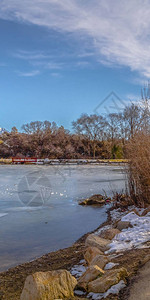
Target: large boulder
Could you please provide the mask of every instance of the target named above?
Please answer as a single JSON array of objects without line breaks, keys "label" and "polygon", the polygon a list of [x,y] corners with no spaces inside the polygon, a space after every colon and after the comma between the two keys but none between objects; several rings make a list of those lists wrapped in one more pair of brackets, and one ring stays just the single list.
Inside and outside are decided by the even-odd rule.
[{"label": "large boulder", "polygon": [[99,293],[103,293],[107,291],[110,287],[118,283],[119,283],[120,280],[125,280],[128,275],[127,270],[124,268],[119,268],[121,269],[116,269],[108,271],[107,270],[103,276],[96,279],[90,282],[89,281],[88,288],[88,292]]},{"label": "large boulder", "polygon": [[102,269],[95,265],[91,266],[90,266],[83,275],[79,278],[77,286],[78,286],[78,288],[85,290],[87,290],[87,287],[88,283],[99,277],[101,277],[104,273],[104,271]]},{"label": "large boulder", "polygon": [[103,231],[100,233],[100,237],[107,239],[111,239],[110,240],[114,238],[115,236],[116,235],[120,233],[120,230],[116,228],[110,228],[112,229],[108,229],[104,231]]},{"label": "large boulder", "polygon": [[104,252],[109,249],[110,240],[106,239],[104,239],[94,234],[90,234],[87,238],[85,242],[85,246],[87,247],[91,246],[92,247],[96,247],[103,252]]},{"label": "large boulder", "polygon": [[96,247],[89,247],[85,250],[87,251],[84,253],[84,258],[89,265],[91,261],[98,255],[100,255],[104,253]]},{"label": "large boulder", "polygon": [[98,194],[91,196],[91,197],[84,200],[78,203],[81,205],[101,205],[105,204],[105,201],[103,196],[99,194]]},{"label": "large boulder", "polygon": [[109,261],[107,256],[103,255],[96,255],[98,256],[94,257],[90,264],[91,265],[96,265],[100,268],[103,269],[108,262]]},{"label": "large boulder", "polygon": [[74,297],[74,293],[73,291],[76,285],[77,285],[77,281],[68,271],[64,270],[56,270],[58,271],[39,272],[32,274],[34,275],[29,275],[26,279],[24,287],[21,295],[20,300],[45,300],[64,299],[69,299]]}]

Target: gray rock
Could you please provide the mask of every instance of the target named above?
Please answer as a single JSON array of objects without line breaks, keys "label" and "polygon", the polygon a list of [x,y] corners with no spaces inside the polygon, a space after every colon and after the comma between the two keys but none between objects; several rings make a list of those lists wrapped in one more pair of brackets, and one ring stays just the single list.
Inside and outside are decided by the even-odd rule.
[{"label": "gray rock", "polygon": [[128,221],[122,221],[120,220],[117,224],[117,229],[121,231],[124,229],[127,229],[129,227],[133,227],[131,223]]}]

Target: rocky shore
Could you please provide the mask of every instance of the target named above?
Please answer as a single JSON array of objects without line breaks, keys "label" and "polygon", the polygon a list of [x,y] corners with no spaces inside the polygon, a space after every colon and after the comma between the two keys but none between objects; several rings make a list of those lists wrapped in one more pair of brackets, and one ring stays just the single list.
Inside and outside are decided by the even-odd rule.
[{"label": "rocky shore", "polygon": [[[34,284],[38,282],[36,286],[41,286],[45,294],[45,282],[49,282],[48,278],[55,278],[55,282],[63,282],[63,285],[66,287],[64,295],[68,292],[62,299],[119,299],[128,299],[129,286],[133,276],[142,265],[150,259],[150,235],[149,231],[150,219],[149,209],[138,209],[132,206],[125,210],[118,208],[108,212],[108,221],[99,228],[93,233],[87,234],[70,247],[65,249],[50,253],[34,261],[18,266],[0,274],[0,299],[4,300],[19,299],[24,300],[28,299],[28,293],[35,289]],[[52,296],[53,290],[58,290],[58,286],[53,289],[50,285],[47,289],[51,295],[48,299],[56,299]],[[51,273],[55,270],[60,270],[57,272]],[[57,299],[61,299],[57,293]],[[39,293],[38,288],[35,293]],[[23,288],[26,281],[25,288]]]}]

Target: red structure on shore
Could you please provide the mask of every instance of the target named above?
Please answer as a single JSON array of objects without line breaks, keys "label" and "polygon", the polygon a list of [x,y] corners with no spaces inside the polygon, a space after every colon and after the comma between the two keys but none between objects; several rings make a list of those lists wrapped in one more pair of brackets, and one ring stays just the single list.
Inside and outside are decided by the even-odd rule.
[{"label": "red structure on shore", "polygon": [[35,164],[33,163],[37,163],[37,158],[31,158],[25,157],[27,158],[22,158],[12,157],[12,163],[16,163],[14,164],[21,163],[19,164],[30,163],[31,165],[31,163]]}]

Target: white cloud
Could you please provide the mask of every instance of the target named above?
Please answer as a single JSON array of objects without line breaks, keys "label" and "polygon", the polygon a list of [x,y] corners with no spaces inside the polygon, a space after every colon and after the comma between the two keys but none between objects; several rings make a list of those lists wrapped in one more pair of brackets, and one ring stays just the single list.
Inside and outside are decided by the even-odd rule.
[{"label": "white cloud", "polygon": [[62,68],[63,64],[63,63],[49,62],[47,64],[46,62],[45,68],[53,70],[58,70]]},{"label": "white cloud", "polygon": [[22,72],[18,71],[17,74],[22,77],[32,77],[36,76],[40,74],[40,71],[38,70],[34,70],[32,71],[26,72]]},{"label": "white cloud", "polygon": [[56,57],[53,56],[43,52],[37,51],[33,51],[19,50],[14,53],[13,54],[14,57],[27,61],[33,66],[36,67],[41,67],[45,69],[56,70],[61,70],[64,64],[61,62],[56,62]]},{"label": "white cloud", "polygon": [[31,51],[19,50],[13,54],[14,56],[15,57],[26,60],[29,60],[27,61],[32,60],[47,59],[51,57],[51,56],[46,54],[42,52],[36,51]]},{"label": "white cloud", "polygon": [[15,20],[19,22],[29,22],[38,25],[43,26],[63,32],[67,32],[75,34],[80,39],[83,34],[89,41],[89,52],[94,52],[96,57],[101,63],[119,65],[128,67],[133,71],[137,71],[144,77],[150,77],[150,4],[149,0],[128,0],[124,1],[118,0],[81,0],[26,0],[22,1],[18,0],[1,0],[0,13],[0,17],[4,19]]},{"label": "white cloud", "polygon": [[143,75],[143,77],[135,77],[131,79],[131,81],[134,85],[135,84],[142,86],[146,86],[148,82],[147,77],[146,79]]}]

